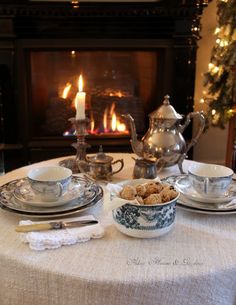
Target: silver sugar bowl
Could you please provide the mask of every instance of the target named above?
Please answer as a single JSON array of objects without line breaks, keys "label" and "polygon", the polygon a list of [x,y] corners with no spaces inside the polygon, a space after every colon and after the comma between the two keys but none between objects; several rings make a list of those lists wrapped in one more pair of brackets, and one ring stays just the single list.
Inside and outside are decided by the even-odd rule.
[{"label": "silver sugar bowl", "polygon": [[[93,179],[98,180],[102,179],[103,180],[111,180],[111,177],[122,170],[124,166],[124,162],[123,159],[118,159],[120,160],[113,161],[113,157],[112,157],[108,155],[103,152],[102,146],[100,146],[99,151],[95,156],[86,156],[86,161],[81,162],[79,166],[81,172],[89,172],[89,174]],[[118,169],[114,170],[113,171],[113,166],[116,164],[120,164]]]}]

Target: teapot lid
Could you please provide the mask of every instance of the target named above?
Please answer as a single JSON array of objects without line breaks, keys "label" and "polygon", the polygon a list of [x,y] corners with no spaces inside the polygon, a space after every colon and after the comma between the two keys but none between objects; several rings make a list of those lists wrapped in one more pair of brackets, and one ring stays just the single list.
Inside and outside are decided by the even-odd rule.
[{"label": "teapot lid", "polygon": [[165,119],[182,119],[183,117],[183,116],[176,112],[176,111],[173,106],[170,105],[170,100],[169,102],[170,96],[165,94],[163,104],[156,110],[151,113],[150,115],[152,118]]},{"label": "teapot lid", "polygon": [[110,156],[106,155],[103,151],[102,145],[100,145],[99,150],[99,151],[96,155],[92,157],[88,157],[90,162],[95,163],[104,163],[104,164],[112,161],[114,159]]}]

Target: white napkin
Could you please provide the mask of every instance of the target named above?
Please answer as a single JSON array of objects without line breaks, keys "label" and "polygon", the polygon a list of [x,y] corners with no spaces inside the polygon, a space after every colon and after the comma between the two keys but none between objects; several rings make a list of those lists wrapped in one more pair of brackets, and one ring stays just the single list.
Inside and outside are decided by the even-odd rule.
[{"label": "white napkin", "polygon": [[[81,227],[68,228],[66,229],[52,230],[23,233],[20,233],[21,240],[25,243],[29,243],[29,247],[34,250],[41,251],[47,249],[55,249],[60,247],[64,245],[72,245],[81,242],[85,242],[91,239],[95,239],[100,238],[104,235],[104,229],[99,222],[98,224]],[[62,219],[60,220],[66,222],[66,221],[89,220],[95,220],[94,216],[90,215],[79,217],[74,218]],[[25,225],[30,224],[47,222],[48,221],[34,222],[27,220],[23,220],[19,222],[19,225]]]}]

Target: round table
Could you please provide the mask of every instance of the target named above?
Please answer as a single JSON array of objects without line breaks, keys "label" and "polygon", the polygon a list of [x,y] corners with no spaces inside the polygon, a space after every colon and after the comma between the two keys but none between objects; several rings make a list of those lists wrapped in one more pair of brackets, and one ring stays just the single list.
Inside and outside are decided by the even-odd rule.
[{"label": "round table", "polygon": [[[105,207],[109,204],[108,195],[103,184],[105,193],[103,202],[81,214],[93,214],[99,219],[105,230],[105,234],[103,238],[60,248],[55,250],[35,251],[31,250],[27,244],[21,242],[19,234],[15,232],[15,227],[23,217],[1,210],[0,215],[0,305],[6,305],[173,305],[235,305],[236,299],[236,219],[235,215],[212,215],[187,212],[178,207],[174,228],[166,235],[152,239],[138,239],[129,237],[116,230],[111,214]],[[25,177],[29,169],[39,165],[57,164],[61,158],[46,161],[21,168],[8,173],[0,178],[1,185],[17,178]],[[123,157],[125,165],[123,170],[114,176],[113,182],[131,178],[134,164],[131,154],[118,154],[112,154],[115,160]],[[177,165],[161,172],[160,177],[179,173]],[[185,171],[192,161],[184,161]]]}]

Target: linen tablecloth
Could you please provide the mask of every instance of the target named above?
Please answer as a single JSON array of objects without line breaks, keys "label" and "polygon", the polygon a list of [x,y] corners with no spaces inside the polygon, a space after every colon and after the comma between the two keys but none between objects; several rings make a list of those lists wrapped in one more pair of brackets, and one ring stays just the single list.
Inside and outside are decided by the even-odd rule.
[{"label": "linen tablecloth", "polygon": [[[28,245],[21,242],[15,227],[21,219],[27,219],[0,209],[0,305],[170,305],[236,305],[236,215],[214,215],[191,213],[177,208],[177,212],[175,225],[171,232],[161,237],[153,239],[138,239],[125,236],[116,229],[113,223],[111,213],[104,208],[108,203],[108,195],[105,191],[104,202],[80,215],[92,214],[98,217],[105,229],[105,236],[101,239],[71,246],[66,246],[56,250],[49,250],[38,252],[29,249]],[[130,154],[112,154],[114,159],[123,158],[125,163],[124,169],[114,177],[113,182],[131,178],[134,164]],[[44,164],[58,164],[58,158],[18,169],[1,177],[0,182],[2,184],[17,178],[25,177],[31,167]],[[161,172],[160,177],[179,173],[177,165]],[[187,168],[191,161],[184,161],[184,168]]]}]

